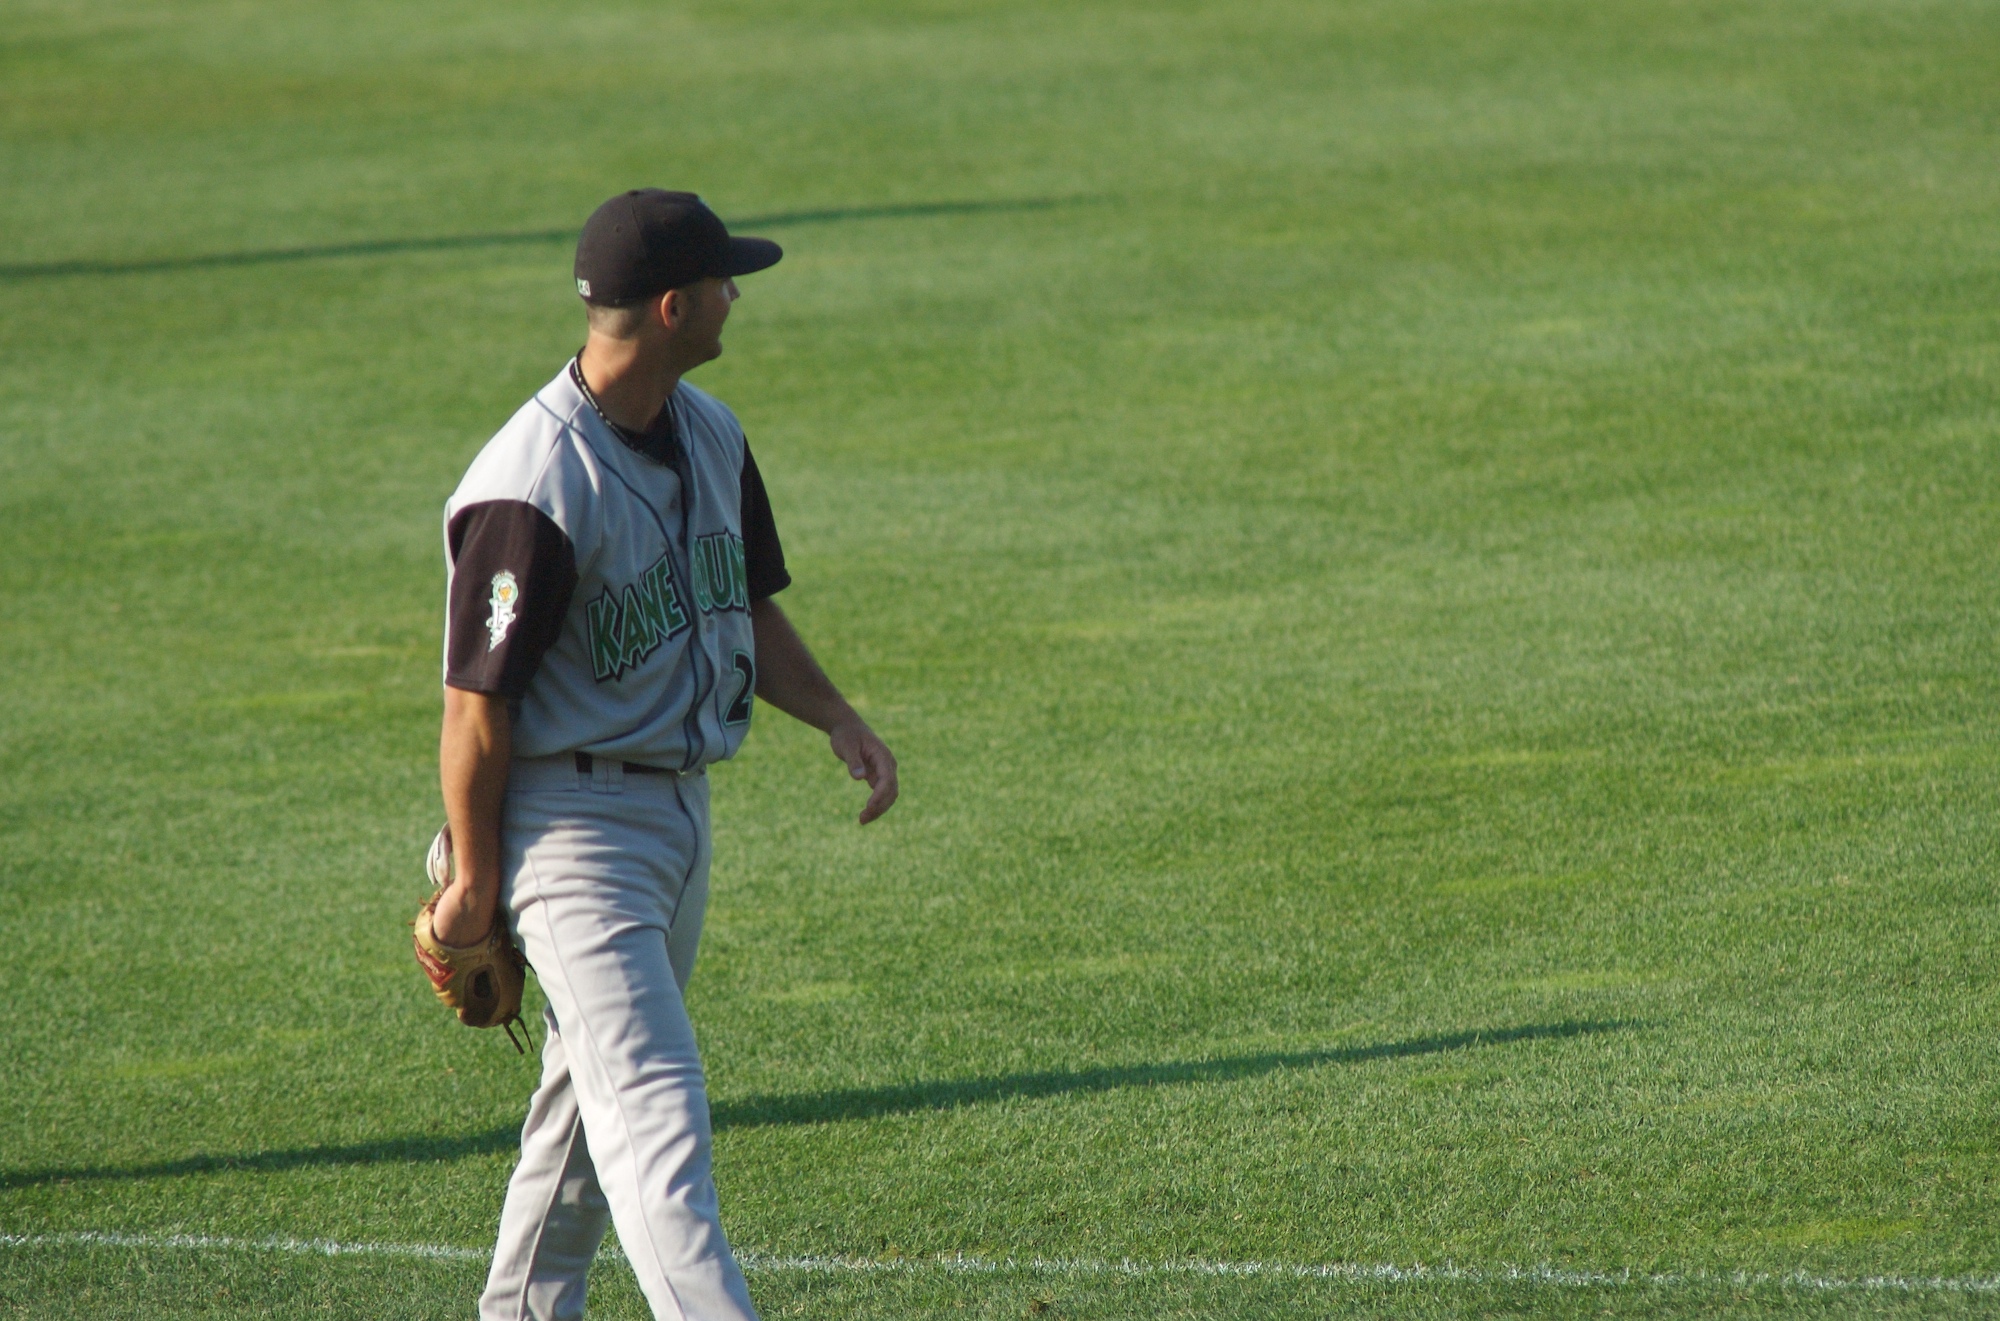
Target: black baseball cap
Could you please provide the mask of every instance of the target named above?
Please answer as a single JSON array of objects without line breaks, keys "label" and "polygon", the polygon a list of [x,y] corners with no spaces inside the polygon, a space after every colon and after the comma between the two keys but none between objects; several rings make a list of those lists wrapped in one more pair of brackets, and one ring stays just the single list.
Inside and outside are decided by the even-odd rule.
[{"label": "black baseball cap", "polygon": [[694,193],[637,188],[605,201],[587,220],[578,243],[574,269],[578,294],[588,303],[599,305],[630,304],[703,279],[743,275],[773,266],[783,254],[778,244],[763,238],[731,237],[721,219]]}]

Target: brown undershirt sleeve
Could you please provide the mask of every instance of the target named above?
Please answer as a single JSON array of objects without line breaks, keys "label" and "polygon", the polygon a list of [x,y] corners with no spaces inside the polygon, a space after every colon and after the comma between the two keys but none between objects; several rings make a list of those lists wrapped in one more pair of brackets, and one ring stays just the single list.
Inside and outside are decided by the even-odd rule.
[{"label": "brown undershirt sleeve", "polygon": [[453,566],[448,603],[446,683],[452,687],[502,696],[519,703],[544,655],[558,638],[578,581],[573,545],[544,512],[522,501],[498,500],[467,506],[450,521],[447,538]]}]

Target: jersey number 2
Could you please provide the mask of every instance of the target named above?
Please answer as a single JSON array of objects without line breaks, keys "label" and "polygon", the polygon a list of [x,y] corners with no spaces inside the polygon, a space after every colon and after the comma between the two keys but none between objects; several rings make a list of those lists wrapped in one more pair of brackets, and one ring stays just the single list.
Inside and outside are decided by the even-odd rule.
[{"label": "jersey number 2", "polygon": [[734,667],[740,682],[738,690],[726,712],[724,722],[728,725],[747,724],[751,720],[755,673],[754,663],[747,653],[739,650],[734,653]]}]

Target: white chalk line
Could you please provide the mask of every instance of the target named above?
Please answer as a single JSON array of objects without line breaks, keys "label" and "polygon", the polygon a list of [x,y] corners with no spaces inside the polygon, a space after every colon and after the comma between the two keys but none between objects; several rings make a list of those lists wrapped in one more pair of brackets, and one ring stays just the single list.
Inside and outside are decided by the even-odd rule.
[{"label": "white chalk line", "polygon": [[[1918,1294],[2000,1294],[2000,1276],[1825,1276],[1807,1272],[1665,1273],[1579,1271],[1548,1266],[1468,1267],[1453,1265],[1178,1260],[1158,1262],[1098,1259],[991,1258],[964,1254],[901,1258],[794,1255],[738,1251],[739,1262],[748,1273],[786,1273],[915,1275],[936,1272],[964,1274],[1147,1278],[1172,1277],[1262,1278],[1392,1284],[1522,1284],[1578,1289],[1657,1289],[1774,1287],[1817,1292],[1884,1292]],[[257,1239],[202,1235],[80,1231],[44,1234],[0,1234],[0,1248],[97,1247],[375,1257],[481,1262],[491,1259],[489,1250],[441,1245],[274,1237]],[[622,1254],[608,1247],[601,1255],[622,1262]]]}]

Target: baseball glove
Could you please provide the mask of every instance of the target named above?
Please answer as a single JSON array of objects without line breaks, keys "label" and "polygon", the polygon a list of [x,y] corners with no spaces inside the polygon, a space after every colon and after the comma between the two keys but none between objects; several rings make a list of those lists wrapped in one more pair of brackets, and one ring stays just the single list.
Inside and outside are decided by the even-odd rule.
[{"label": "baseball glove", "polygon": [[439,1001],[455,1012],[462,1023],[475,1028],[503,1027],[518,1051],[526,1052],[512,1030],[518,1022],[527,1033],[520,1014],[525,984],[526,961],[508,933],[506,924],[497,912],[487,938],[471,946],[448,946],[437,939],[432,926],[435,907],[452,879],[452,849],[448,824],[434,838],[427,860],[427,873],[437,889],[421,908],[413,924],[416,959],[431,982]]}]

